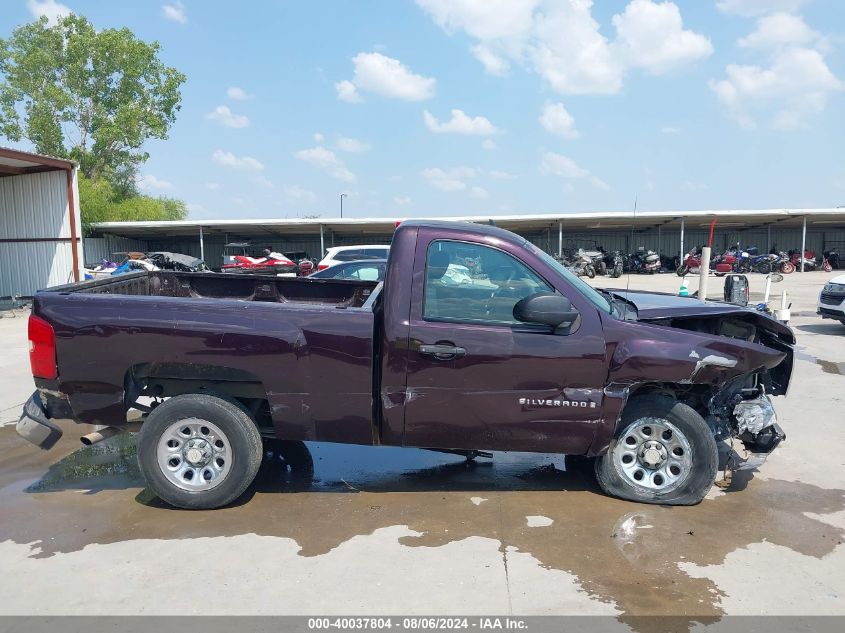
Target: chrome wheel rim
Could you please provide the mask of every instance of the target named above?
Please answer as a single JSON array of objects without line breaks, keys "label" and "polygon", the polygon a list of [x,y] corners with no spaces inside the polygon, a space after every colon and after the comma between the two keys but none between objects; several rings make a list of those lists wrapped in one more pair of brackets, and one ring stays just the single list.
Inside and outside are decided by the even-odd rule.
[{"label": "chrome wheel rim", "polygon": [[635,487],[652,492],[668,492],[680,486],[688,477],[691,471],[692,461],[691,449],[687,439],[677,427],[664,419],[652,417],[643,417],[630,424],[619,437],[613,451],[613,462],[618,472],[626,482]]},{"label": "chrome wheel rim", "polygon": [[181,489],[191,491],[202,491],[209,490],[221,484],[230,473],[233,463],[233,454],[229,440],[219,427],[208,421],[196,418],[188,418],[172,423],[162,435],[158,443],[157,452],[158,463],[162,473],[171,483]]}]

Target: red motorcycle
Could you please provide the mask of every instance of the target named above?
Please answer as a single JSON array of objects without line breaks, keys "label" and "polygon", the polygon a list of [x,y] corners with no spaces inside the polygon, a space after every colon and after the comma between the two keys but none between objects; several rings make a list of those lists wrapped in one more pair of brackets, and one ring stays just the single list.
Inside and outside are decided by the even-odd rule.
[{"label": "red motorcycle", "polygon": [[696,274],[699,272],[701,265],[701,254],[698,248],[694,247],[690,252],[686,254],[682,263],[676,270],[676,274],[682,277],[689,273]]},{"label": "red motorcycle", "polygon": [[245,255],[233,255],[229,257],[230,263],[225,264],[220,268],[223,273],[275,275],[297,276],[298,265],[280,253],[271,252],[265,248],[264,256],[256,258]]}]

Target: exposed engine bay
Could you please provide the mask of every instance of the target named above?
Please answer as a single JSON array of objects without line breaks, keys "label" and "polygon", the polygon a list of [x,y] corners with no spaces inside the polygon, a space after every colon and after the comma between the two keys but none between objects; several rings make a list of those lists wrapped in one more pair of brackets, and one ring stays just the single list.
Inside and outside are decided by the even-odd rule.
[{"label": "exposed engine bay", "polygon": [[[708,402],[706,420],[711,427],[717,440],[738,439],[751,454],[768,454],[786,437],[777,423],[777,416],[770,396],[785,395],[791,378],[792,362],[791,346],[794,342],[794,336],[789,328],[764,315],[742,312],[732,314],[709,317],[689,317],[672,319],[669,325],[682,329],[735,339],[782,352],[784,356],[783,360],[773,367],[757,367],[749,373],[733,377],[714,393]],[[722,366],[733,367],[736,361],[726,364],[727,358],[722,358]]]}]

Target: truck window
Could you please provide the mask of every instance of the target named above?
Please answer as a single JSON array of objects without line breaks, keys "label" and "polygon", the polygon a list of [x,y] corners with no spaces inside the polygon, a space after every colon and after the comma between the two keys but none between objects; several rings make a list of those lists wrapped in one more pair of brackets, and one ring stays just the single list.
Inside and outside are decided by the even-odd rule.
[{"label": "truck window", "polygon": [[523,298],[541,291],[554,291],[543,279],[521,262],[507,253],[488,246],[443,240],[436,240],[430,244],[427,253],[423,315],[426,320],[439,320],[508,325],[518,324],[513,315],[513,306]]}]

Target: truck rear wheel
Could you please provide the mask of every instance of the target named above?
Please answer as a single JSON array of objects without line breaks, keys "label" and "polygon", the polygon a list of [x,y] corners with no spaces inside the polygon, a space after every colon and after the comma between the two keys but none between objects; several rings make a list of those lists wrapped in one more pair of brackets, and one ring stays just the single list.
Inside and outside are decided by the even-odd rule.
[{"label": "truck rear wheel", "polygon": [[142,426],[138,448],[138,458],[141,469],[151,490],[166,503],[183,509],[210,509],[224,506],[239,497],[253,481],[258,471],[262,456],[262,442],[258,428],[249,414],[235,402],[206,394],[187,394],[171,398],[153,410]]},{"label": "truck rear wheel", "polygon": [[671,397],[663,395],[646,395],[632,400],[623,411],[620,429],[606,453],[596,460],[595,469],[599,486],[609,495],[629,500],[647,503],[673,505],[694,505],[702,500],[714,483],[718,465],[718,455],[716,443],[712,433],[704,420],[695,410]]}]

